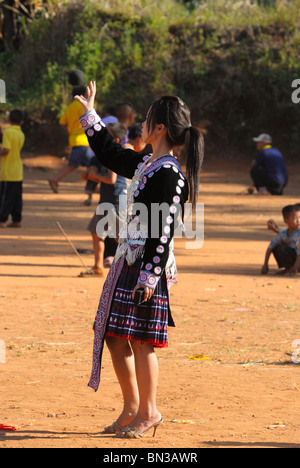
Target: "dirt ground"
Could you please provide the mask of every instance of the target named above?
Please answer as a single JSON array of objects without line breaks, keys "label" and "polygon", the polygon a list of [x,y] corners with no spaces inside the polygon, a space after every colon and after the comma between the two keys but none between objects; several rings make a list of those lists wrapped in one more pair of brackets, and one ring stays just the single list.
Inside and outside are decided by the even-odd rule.
[{"label": "dirt ground", "polygon": [[[77,248],[92,248],[86,226],[96,207],[98,195],[91,207],[84,207],[84,184],[77,171],[62,182],[60,194],[50,193],[47,180],[63,163],[51,155],[38,158],[26,158],[24,190],[24,222],[21,230],[8,229],[0,231],[0,338],[6,344],[6,363],[0,364],[0,424],[17,425],[17,432],[0,431],[0,448],[135,448],[144,447],[148,449],[165,448],[300,448],[300,442],[300,365],[294,362],[298,352],[295,340],[300,340],[300,305],[299,278],[276,276],[275,260],[271,260],[271,273],[263,278],[260,273],[265,251],[273,234],[265,228],[267,220],[272,216],[282,227],[281,208],[286,204],[300,202],[300,165],[290,165],[291,182],[283,197],[240,196],[249,183],[248,164],[215,160],[207,161],[203,171],[200,202],[205,203],[205,242],[202,250],[185,250],[184,240],[176,240],[175,245],[180,282],[171,290],[172,311],[177,327],[169,330],[169,348],[157,351],[160,368],[158,403],[165,422],[158,430],[155,438],[149,437],[139,440],[123,440],[101,433],[104,426],[113,422],[121,410],[121,395],[106,347],[103,358],[102,383],[97,393],[87,387],[90,374],[93,339],[92,326],[104,279],[77,277],[83,268],[54,223],[59,221]],[[93,256],[89,253],[83,256],[85,264],[92,266]]]}]

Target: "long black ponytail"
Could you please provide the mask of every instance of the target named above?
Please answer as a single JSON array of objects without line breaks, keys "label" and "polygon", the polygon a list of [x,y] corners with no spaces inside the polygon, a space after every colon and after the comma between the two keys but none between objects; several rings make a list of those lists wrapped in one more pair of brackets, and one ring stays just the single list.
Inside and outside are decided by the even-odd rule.
[{"label": "long black ponytail", "polygon": [[186,162],[187,177],[190,191],[189,195],[193,208],[195,207],[199,193],[200,177],[200,171],[203,163],[204,155],[204,147],[205,147],[203,135],[198,128],[192,126],[188,128],[187,135],[189,132],[189,137],[187,143],[187,164]]},{"label": "long black ponytail", "polygon": [[189,185],[189,200],[192,204],[193,208],[195,208],[199,193],[200,177],[200,171],[204,157],[204,138],[199,129],[191,125],[191,121],[190,110],[186,104],[179,98],[175,96],[164,96],[153,102],[149,110],[147,117],[148,132],[153,131],[156,124],[164,124],[167,131],[167,140],[172,147],[184,146],[187,154],[187,161],[186,165],[187,173],[187,178]]}]

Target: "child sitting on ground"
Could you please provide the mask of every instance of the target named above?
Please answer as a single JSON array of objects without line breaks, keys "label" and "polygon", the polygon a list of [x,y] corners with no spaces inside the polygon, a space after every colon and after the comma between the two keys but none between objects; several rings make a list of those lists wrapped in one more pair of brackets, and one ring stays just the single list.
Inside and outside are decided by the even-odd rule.
[{"label": "child sitting on ground", "polygon": [[[273,231],[277,234],[281,231],[280,227],[277,224],[273,219],[269,219],[271,220],[268,220],[267,225],[268,229]],[[297,211],[300,211],[300,203],[296,203],[295,206]]]},{"label": "child sitting on ground", "polygon": [[[272,252],[276,260],[279,268],[284,268],[283,274],[288,273],[292,275],[296,275],[300,266],[300,254],[299,250],[300,242],[300,206],[298,205],[287,205],[282,211],[284,221],[288,227],[288,228],[278,233],[269,246],[266,253],[265,260],[261,273],[266,275],[269,271],[269,260]],[[271,222],[268,228],[276,231],[279,227],[273,222],[274,227]]]}]

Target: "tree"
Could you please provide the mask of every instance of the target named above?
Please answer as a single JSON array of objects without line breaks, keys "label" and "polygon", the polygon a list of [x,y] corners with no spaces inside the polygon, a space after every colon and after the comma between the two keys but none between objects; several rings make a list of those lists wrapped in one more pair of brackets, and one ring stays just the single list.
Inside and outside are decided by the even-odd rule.
[{"label": "tree", "polygon": [[3,0],[0,4],[0,50],[10,50],[17,49],[22,37],[22,21],[28,22],[32,22],[32,14],[36,7],[33,0],[22,1],[18,0]]}]

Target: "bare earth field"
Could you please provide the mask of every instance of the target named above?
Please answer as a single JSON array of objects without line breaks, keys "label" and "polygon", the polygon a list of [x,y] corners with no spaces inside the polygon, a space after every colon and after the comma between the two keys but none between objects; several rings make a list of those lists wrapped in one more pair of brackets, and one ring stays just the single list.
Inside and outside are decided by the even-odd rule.
[{"label": "bare earth field", "polygon": [[[260,271],[268,243],[272,238],[272,233],[266,229],[266,221],[272,216],[282,227],[281,210],[285,204],[300,202],[300,165],[289,166],[290,184],[283,197],[242,196],[238,194],[250,183],[247,164],[208,160],[204,167],[200,199],[205,205],[205,242],[202,250],[186,250],[183,239],[175,242],[180,282],[171,290],[171,305],[177,328],[169,330],[169,349],[157,350],[160,366],[158,401],[165,423],[158,428],[156,436],[137,440],[123,440],[101,433],[104,426],[113,423],[121,410],[121,395],[106,347],[103,356],[102,383],[97,394],[87,387],[90,374],[93,340],[92,326],[104,279],[77,277],[83,268],[55,224],[59,221],[77,248],[92,249],[86,226],[96,207],[98,195],[91,207],[84,207],[84,186],[78,170],[62,182],[59,195],[50,192],[47,180],[63,163],[50,155],[32,159],[27,154],[24,187],[24,228],[17,230],[9,229],[0,231],[0,338],[6,344],[6,363],[0,363],[0,424],[17,425],[17,432],[0,431],[0,448],[93,448],[114,449],[145,448],[151,450],[162,448],[300,448],[300,365],[294,362],[298,352],[293,343],[300,338],[300,303],[299,278],[275,276],[276,266],[272,258],[270,275],[262,277]],[[87,253],[82,257],[88,266],[92,266],[93,256]]]}]

